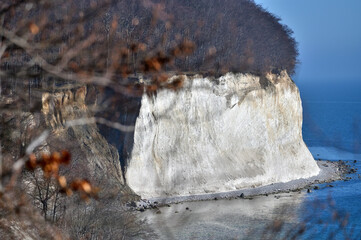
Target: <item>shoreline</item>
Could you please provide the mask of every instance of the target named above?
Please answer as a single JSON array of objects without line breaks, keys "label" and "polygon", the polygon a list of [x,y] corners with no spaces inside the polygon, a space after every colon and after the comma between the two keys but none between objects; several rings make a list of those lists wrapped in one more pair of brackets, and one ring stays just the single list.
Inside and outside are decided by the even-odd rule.
[{"label": "shoreline", "polygon": [[342,178],[348,171],[348,165],[343,161],[316,160],[317,163],[320,169],[320,173],[318,175],[305,179],[303,178],[294,180],[287,182],[274,183],[269,185],[252,188],[249,188],[226,192],[204,194],[185,196],[180,196],[144,199],[129,205],[134,209],[140,211],[144,211],[145,209],[161,207],[171,204],[175,204],[183,202],[202,201],[236,198],[251,198],[257,196],[292,192],[296,192],[305,189],[310,189],[310,185],[333,182],[344,178]]}]

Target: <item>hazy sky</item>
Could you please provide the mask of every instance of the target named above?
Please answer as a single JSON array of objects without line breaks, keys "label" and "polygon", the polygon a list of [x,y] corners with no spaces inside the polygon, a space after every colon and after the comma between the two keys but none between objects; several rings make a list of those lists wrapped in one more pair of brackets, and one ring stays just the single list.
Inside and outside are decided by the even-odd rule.
[{"label": "hazy sky", "polygon": [[260,4],[269,11],[282,19],[282,23],[288,25],[294,32],[294,36],[299,44],[300,55],[299,59],[301,62],[294,77],[297,82],[312,81],[316,80],[319,82],[334,80],[356,80],[361,81],[361,0],[255,0],[256,3]]}]

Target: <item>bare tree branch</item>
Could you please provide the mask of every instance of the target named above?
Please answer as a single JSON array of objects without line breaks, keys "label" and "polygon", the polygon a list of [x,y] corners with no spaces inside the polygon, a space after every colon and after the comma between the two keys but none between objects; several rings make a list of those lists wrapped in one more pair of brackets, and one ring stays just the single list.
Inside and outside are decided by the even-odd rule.
[{"label": "bare tree branch", "polygon": [[129,126],[121,124],[117,122],[113,122],[105,119],[103,118],[96,117],[92,117],[90,118],[84,118],[73,120],[67,121],[66,126],[66,127],[70,127],[79,125],[92,124],[97,124],[95,123],[103,124],[107,126],[118,130],[124,132],[130,132],[134,131],[134,126]]},{"label": "bare tree branch", "polygon": [[26,152],[27,155],[31,154],[34,150],[37,147],[44,143],[45,142],[49,135],[49,131],[47,130],[45,130],[41,135],[31,142],[31,144],[27,147]]},{"label": "bare tree branch", "polygon": [[2,194],[4,189],[3,190],[2,179],[2,169],[3,163],[2,150],[1,139],[0,141],[0,195]]}]

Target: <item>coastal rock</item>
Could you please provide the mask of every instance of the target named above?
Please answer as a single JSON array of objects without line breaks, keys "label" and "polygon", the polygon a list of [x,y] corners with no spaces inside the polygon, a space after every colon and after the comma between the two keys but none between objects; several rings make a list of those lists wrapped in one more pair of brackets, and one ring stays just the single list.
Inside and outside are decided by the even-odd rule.
[{"label": "coastal rock", "polygon": [[98,128],[95,122],[88,122],[94,116],[86,102],[87,89],[86,85],[71,89],[59,90],[54,93],[50,93],[46,92],[42,94],[42,112],[46,125],[51,130],[51,134],[46,143],[39,150],[42,152],[50,152],[53,150],[60,150],[52,146],[60,146],[70,151],[72,155],[72,164],[71,168],[78,171],[71,173],[76,177],[88,177],[94,181],[106,185],[121,188],[124,182],[120,164],[118,152],[115,147],[109,144],[106,140],[100,133]]},{"label": "coastal rock", "polygon": [[136,121],[134,137],[134,145],[126,171],[126,182],[132,190],[143,198],[191,195],[230,191],[280,182],[285,182],[300,178],[306,178],[317,175],[320,170],[302,139],[302,106],[298,89],[285,71],[278,74],[268,74],[265,78],[247,74],[227,74],[219,78],[205,78],[201,76],[184,77],[184,88],[178,91],[164,90],[159,91],[156,96],[143,95],[140,113]]}]

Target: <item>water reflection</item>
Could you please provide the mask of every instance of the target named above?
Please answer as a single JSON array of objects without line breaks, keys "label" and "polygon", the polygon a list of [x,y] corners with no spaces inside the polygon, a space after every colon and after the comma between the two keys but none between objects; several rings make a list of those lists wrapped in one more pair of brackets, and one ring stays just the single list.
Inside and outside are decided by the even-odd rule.
[{"label": "water reflection", "polygon": [[271,226],[278,221],[283,223],[283,236],[287,233],[288,229],[292,229],[292,226],[299,223],[299,217],[298,215],[305,193],[288,193],[266,196],[261,196],[250,199],[214,200],[212,201],[192,202],[182,203],[160,208],[160,213],[156,210],[149,210],[143,213],[139,213],[138,217],[142,219],[147,218],[149,223],[159,235],[161,239],[258,239],[262,236],[266,237],[274,232],[266,227]]}]

